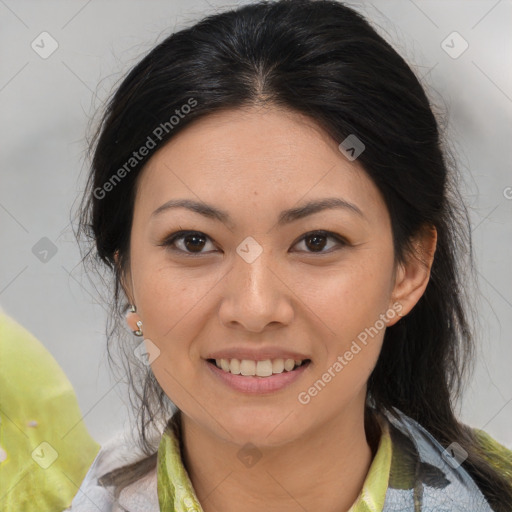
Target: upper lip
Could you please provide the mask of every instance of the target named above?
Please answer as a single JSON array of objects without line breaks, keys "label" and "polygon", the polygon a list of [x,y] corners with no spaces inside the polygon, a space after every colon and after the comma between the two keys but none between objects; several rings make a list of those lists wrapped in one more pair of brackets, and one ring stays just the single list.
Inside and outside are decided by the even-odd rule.
[{"label": "upper lip", "polygon": [[277,347],[270,347],[263,349],[250,349],[246,347],[242,347],[238,348],[235,347],[216,351],[208,354],[204,359],[232,359],[261,361],[269,359],[288,359],[301,360],[310,359],[306,355],[293,351],[287,350]]}]

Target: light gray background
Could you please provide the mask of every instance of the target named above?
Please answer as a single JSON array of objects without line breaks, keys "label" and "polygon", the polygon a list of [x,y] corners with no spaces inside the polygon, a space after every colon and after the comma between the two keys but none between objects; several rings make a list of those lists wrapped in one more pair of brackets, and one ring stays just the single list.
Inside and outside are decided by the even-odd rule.
[{"label": "light gray background", "polygon": [[[99,443],[106,441],[116,429],[124,427],[127,416],[125,388],[111,379],[106,360],[104,332],[105,312],[79,265],[80,257],[69,224],[69,212],[81,186],[79,175],[84,166],[85,136],[88,121],[109,95],[115,82],[147,51],[171,32],[235,2],[165,0],[161,1],[28,1],[0,0],[0,138],[1,142],[0,179],[0,306],[27,328],[48,348],[67,374],[77,393],[86,425]],[[506,445],[512,448],[512,339],[512,187],[511,161],[512,77],[511,0],[399,1],[347,2],[368,16],[422,77],[435,104],[447,109],[448,131],[459,157],[459,164],[467,184],[465,191],[473,223],[473,233],[482,298],[479,302],[478,363],[462,404],[461,419],[472,426],[482,428]],[[60,45],[54,53],[44,60],[30,46],[46,30]],[[456,59],[442,48],[442,42],[456,30],[470,46]],[[44,264],[32,252],[33,246],[45,236],[57,247],[57,253]],[[463,40],[448,38],[452,53],[462,49]]]}]

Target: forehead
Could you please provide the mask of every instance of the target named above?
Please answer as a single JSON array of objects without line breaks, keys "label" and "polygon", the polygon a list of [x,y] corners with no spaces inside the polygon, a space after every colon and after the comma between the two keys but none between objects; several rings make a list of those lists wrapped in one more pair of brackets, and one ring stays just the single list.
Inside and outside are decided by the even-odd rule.
[{"label": "forehead", "polygon": [[252,107],[243,109],[227,110],[206,116],[188,126],[156,152],[146,165],[139,179],[137,198],[140,208],[156,208],[162,203],[174,197],[186,197],[212,202],[244,203],[250,201],[252,205],[282,203],[284,198],[289,203],[325,196],[339,196],[368,208],[380,209],[384,206],[378,190],[357,161],[350,161],[339,151],[337,143],[309,117],[284,109]]}]

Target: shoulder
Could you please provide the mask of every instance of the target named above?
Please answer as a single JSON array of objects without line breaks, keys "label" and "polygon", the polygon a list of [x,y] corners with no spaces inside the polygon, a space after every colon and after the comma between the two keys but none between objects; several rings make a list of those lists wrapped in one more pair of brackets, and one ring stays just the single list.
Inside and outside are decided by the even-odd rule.
[{"label": "shoulder", "polygon": [[445,448],[420,424],[402,412],[395,409],[396,414],[388,415],[393,446],[393,454],[385,511],[405,510],[408,505],[413,510],[417,501],[422,505],[421,510],[439,510],[483,512],[493,512],[481,490],[462,464],[463,452],[456,446]]},{"label": "shoulder", "polygon": [[103,445],[92,464],[70,506],[66,511],[75,512],[123,512],[129,510],[136,510],[142,512],[159,510],[157,488],[156,468],[148,473],[143,477],[125,487],[116,499],[113,487],[100,485],[98,478],[115,469],[138,461],[145,457],[137,447],[129,435],[123,432],[119,432]]}]

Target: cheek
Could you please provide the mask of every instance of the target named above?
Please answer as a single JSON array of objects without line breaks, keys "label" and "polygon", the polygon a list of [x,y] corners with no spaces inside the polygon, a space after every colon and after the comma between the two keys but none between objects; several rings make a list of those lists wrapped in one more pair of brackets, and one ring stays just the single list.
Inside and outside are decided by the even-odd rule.
[{"label": "cheek", "polygon": [[313,273],[304,273],[299,284],[304,301],[313,313],[321,319],[326,330],[330,331],[330,338],[335,339],[342,343],[355,336],[366,328],[372,326],[379,319],[379,315],[385,312],[389,302],[391,287],[392,268],[390,258],[371,258],[369,254],[366,258],[359,258],[328,271],[324,269],[318,270]]},{"label": "cheek", "polygon": [[199,380],[199,369],[196,362],[198,357],[197,346],[192,342],[197,336],[201,327],[197,317],[200,306],[200,296],[197,289],[192,291],[175,278],[164,278],[160,277],[151,287],[149,281],[145,286],[144,299],[144,321],[148,328],[144,330],[144,335],[151,338],[160,351],[159,355],[152,364],[151,368],[156,379],[165,393],[177,407],[183,410],[189,410],[191,406],[191,399],[197,392],[194,383]]},{"label": "cheek", "polygon": [[324,333],[319,333],[316,341],[319,348],[317,352],[318,357],[311,377],[301,390],[297,398],[300,404],[307,405],[308,412],[319,416],[329,416],[346,407],[356,396],[363,396],[366,384],[379,356],[385,330],[385,325],[379,316],[386,312],[387,300],[385,279],[378,287],[369,273],[355,272],[325,281],[324,294],[311,304],[311,310],[320,312]]},{"label": "cheek", "polygon": [[205,322],[214,313],[208,304],[209,295],[222,276],[212,271],[206,272],[199,268],[191,268],[187,269],[174,267],[162,258],[144,258],[144,254],[134,255],[133,264],[133,279],[137,302],[141,305],[138,310],[143,320],[144,337],[150,339],[159,349],[159,355],[153,362],[151,367],[156,379],[169,397],[179,406],[187,400],[187,390],[199,377],[200,370],[196,362],[199,356],[199,346],[192,341],[199,337]]},{"label": "cheek", "polygon": [[[328,272],[324,269],[316,275],[305,273],[300,286],[305,293],[307,306],[321,321],[322,331],[317,340],[320,355],[315,377],[320,379],[329,370],[331,375],[325,375],[325,379],[334,382],[328,386],[337,393],[346,394],[348,389],[352,393],[364,385],[377,361],[382,344],[386,324],[382,317],[386,318],[390,296],[392,271],[392,254],[382,251],[378,257],[368,251],[348,263]],[[333,373],[338,378],[331,378]]]},{"label": "cheek", "polygon": [[148,326],[148,332],[157,340],[169,340],[182,338],[181,333],[186,325],[190,333],[190,318],[200,312],[205,299],[219,278],[216,273],[204,271],[200,268],[185,268],[172,265],[163,255],[145,258],[141,257],[134,273],[134,286],[137,291],[137,299],[141,305],[139,311],[144,321],[144,325]]}]

